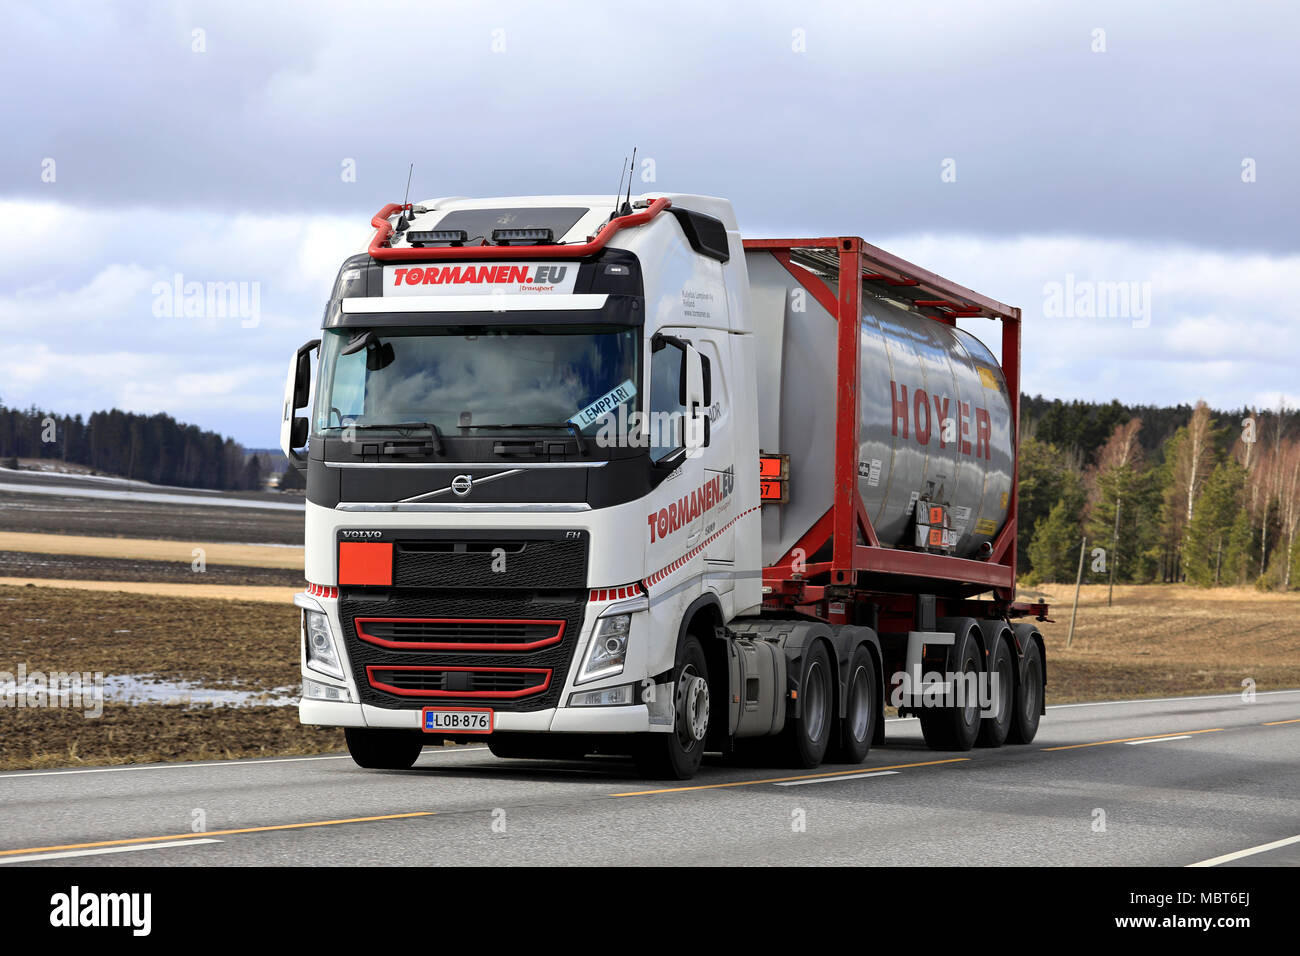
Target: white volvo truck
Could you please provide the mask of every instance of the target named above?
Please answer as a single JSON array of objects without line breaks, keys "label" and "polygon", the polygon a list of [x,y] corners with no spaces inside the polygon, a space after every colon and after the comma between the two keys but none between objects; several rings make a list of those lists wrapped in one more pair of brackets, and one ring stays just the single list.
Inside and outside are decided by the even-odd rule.
[{"label": "white volvo truck", "polygon": [[[1048,609],[1015,602],[1015,471],[1020,312],[849,237],[743,241],[729,201],[676,194],[619,198],[579,196],[436,200],[384,207],[366,250],[342,263],[319,334],[291,359],[282,417],[282,448],[307,476],[305,589],[294,601],[302,609],[302,723],[344,727],[351,756],[364,768],[409,768],[426,744],[483,739],[498,757],[578,758],[591,753],[630,754],[647,776],[689,778],[705,753],[747,752],[797,767],[859,761],[883,738],[885,705],[918,715],[930,746],[956,750],[1032,740],[1045,704],[1043,640],[1030,620]],[[959,319],[1000,321],[1003,363],[957,323]]]}]

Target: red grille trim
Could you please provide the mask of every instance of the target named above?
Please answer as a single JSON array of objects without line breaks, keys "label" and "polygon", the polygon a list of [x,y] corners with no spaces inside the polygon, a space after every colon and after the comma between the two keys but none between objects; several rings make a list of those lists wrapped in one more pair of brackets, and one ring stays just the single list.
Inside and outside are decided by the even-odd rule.
[{"label": "red grille trim", "polygon": [[[393,649],[504,651],[532,651],[559,643],[565,634],[566,622],[562,619],[473,619],[439,618],[355,617],[354,626],[359,639],[378,646]],[[554,627],[554,633],[538,640],[514,642],[466,641],[406,641],[380,637],[367,632],[366,625],[383,623],[438,624],[481,626],[486,630],[489,626],[502,624],[519,625],[541,625]]]}]

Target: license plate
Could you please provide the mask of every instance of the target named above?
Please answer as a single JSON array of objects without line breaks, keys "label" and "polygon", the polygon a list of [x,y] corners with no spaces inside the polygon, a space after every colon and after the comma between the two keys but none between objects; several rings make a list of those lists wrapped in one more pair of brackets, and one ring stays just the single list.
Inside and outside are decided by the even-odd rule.
[{"label": "license plate", "polygon": [[493,727],[493,711],[488,709],[445,708],[423,708],[422,713],[422,728],[425,732],[491,734]]}]

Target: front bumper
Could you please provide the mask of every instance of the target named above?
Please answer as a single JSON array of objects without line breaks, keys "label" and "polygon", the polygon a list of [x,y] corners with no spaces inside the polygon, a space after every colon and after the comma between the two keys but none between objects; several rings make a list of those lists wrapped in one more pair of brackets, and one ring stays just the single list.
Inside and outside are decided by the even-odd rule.
[{"label": "front bumper", "polygon": [[[598,707],[564,707],[528,712],[494,711],[494,730],[502,732],[579,733],[584,734],[666,732],[672,729],[662,723],[651,724],[649,707],[643,704],[622,706]],[[331,726],[403,729],[421,729],[421,709],[388,709],[365,704],[306,699],[300,702],[300,719],[303,724]]]}]

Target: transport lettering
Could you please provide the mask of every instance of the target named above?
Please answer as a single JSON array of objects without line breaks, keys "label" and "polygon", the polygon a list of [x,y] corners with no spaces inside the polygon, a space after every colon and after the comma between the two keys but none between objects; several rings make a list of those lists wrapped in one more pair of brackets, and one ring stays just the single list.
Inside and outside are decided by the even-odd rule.
[{"label": "transport lettering", "polygon": [[[919,446],[927,447],[934,438],[940,448],[948,447],[943,425],[948,418],[950,400],[948,396],[929,395],[923,388],[914,388],[910,403],[908,386],[890,380],[892,434],[907,439],[911,435]],[[986,408],[977,406],[973,408],[970,402],[957,402],[958,413],[956,442],[959,453],[991,461],[991,444],[992,430],[990,414]],[[974,443],[971,439],[972,423],[974,428]]]},{"label": "transport lettering", "polygon": [[393,286],[446,285],[495,285],[518,284],[550,285],[562,282],[570,266],[564,265],[542,265],[536,266],[502,264],[498,265],[452,265],[400,268],[393,270]]},{"label": "transport lettering", "polygon": [[651,543],[665,537],[690,524],[702,515],[716,507],[731,494],[734,481],[734,470],[729,467],[725,472],[707,480],[697,488],[684,495],[677,501],[647,516],[647,521]]}]

